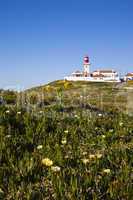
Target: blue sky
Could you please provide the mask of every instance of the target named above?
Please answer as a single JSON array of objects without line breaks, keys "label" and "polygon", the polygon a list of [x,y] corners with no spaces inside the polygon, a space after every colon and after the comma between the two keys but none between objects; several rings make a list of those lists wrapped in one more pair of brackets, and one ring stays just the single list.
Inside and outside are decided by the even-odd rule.
[{"label": "blue sky", "polygon": [[28,88],[34,86],[39,85],[58,79],[62,78],[76,69],[82,69],[82,57],[87,54],[89,55],[92,64],[91,69],[92,71],[98,68],[113,68],[122,73],[133,71],[133,1],[131,0],[4,0],[0,2],[0,87],[8,87],[12,88],[15,87]]}]

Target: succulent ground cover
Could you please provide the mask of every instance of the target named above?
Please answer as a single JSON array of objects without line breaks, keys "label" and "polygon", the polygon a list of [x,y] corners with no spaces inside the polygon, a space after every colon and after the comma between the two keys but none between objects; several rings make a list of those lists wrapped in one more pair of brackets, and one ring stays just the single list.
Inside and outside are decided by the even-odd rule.
[{"label": "succulent ground cover", "polygon": [[[133,188],[132,190],[133,181],[133,117],[132,113],[127,105],[130,98],[128,95],[128,90],[118,85],[113,84],[83,83],[79,82],[75,83],[61,81],[57,81],[46,86],[32,89],[16,95],[16,104],[7,104],[5,103],[0,106],[0,199],[13,200],[61,200],[85,200],[98,199],[103,200],[128,199],[132,199],[133,195]],[[4,99],[4,92],[2,96]]]}]

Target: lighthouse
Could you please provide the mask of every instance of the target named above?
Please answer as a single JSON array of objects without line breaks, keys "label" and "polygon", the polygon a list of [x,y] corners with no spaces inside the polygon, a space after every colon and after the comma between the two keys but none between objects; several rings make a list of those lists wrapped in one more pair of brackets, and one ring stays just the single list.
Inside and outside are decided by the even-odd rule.
[{"label": "lighthouse", "polygon": [[83,62],[84,72],[83,72],[85,77],[86,77],[90,76],[90,64],[89,57],[87,56],[85,56]]}]

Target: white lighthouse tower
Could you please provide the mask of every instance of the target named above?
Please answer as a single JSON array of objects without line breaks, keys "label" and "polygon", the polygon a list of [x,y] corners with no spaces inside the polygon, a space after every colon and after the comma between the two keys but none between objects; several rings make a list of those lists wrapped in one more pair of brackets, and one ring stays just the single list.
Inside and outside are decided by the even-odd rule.
[{"label": "white lighthouse tower", "polygon": [[85,77],[89,77],[90,75],[90,64],[89,57],[87,56],[85,56],[83,61],[83,65],[84,69],[83,73]]}]

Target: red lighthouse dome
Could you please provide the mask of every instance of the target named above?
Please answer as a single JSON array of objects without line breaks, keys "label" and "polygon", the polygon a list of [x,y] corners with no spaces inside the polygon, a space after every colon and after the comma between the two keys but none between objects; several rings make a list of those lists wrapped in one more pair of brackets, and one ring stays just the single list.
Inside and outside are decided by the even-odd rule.
[{"label": "red lighthouse dome", "polygon": [[89,56],[85,56],[84,59],[84,64],[89,64],[90,63],[89,60]]}]

